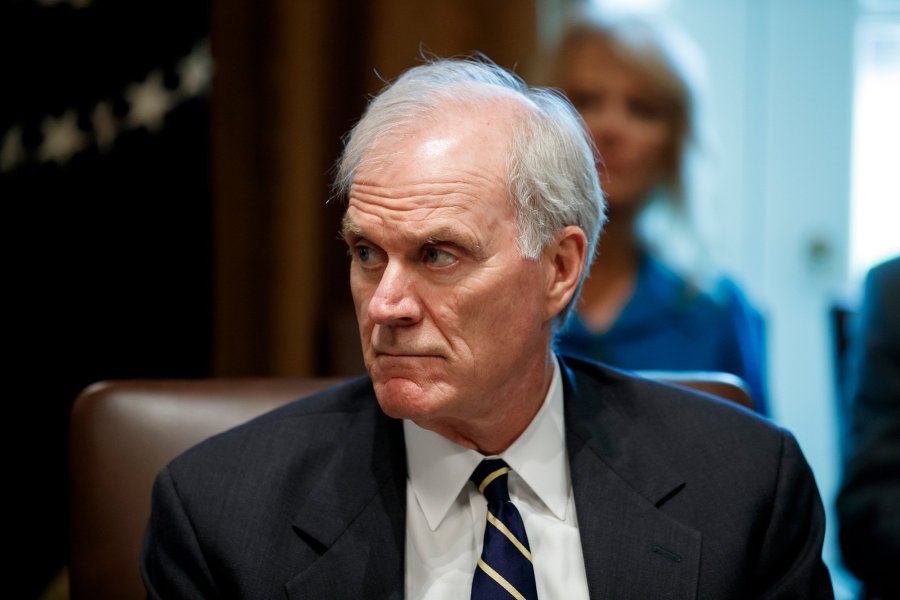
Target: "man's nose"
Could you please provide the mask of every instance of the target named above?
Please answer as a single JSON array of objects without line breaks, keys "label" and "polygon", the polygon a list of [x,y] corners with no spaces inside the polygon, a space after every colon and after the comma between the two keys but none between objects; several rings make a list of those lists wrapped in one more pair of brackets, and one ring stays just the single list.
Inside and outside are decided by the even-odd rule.
[{"label": "man's nose", "polygon": [[381,279],[368,306],[369,317],[377,324],[398,326],[415,324],[421,317],[421,304],[416,295],[415,274],[412,268],[404,265],[399,260],[391,260],[383,271]]}]

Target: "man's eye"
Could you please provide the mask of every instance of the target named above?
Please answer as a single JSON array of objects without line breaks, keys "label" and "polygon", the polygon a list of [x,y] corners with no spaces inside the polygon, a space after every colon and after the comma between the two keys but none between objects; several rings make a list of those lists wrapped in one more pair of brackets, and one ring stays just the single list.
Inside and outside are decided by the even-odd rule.
[{"label": "man's eye", "polygon": [[451,265],[457,261],[457,257],[450,253],[433,246],[429,246],[424,249],[423,258],[425,262],[433,266],[442,267]]},{"label": "man's eye", "polygon": [[376,262],[378,257],[377,251],[373,248],[369,246],[360,245],[355,247],[354,250],[356,256],[360,263],[365,264],[372,264]]}]

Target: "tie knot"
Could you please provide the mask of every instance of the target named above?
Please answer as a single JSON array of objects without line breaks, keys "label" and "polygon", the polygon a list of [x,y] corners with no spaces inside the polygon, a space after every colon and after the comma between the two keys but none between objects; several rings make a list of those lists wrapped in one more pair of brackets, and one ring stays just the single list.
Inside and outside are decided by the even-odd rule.
[{"label": "tie knot", "polygon": [[476,468],[470,478],[489,503],[500,502],[505,502],[509,500],[507,477],[510,470],[509,466],[502,459],[484,459]]}]

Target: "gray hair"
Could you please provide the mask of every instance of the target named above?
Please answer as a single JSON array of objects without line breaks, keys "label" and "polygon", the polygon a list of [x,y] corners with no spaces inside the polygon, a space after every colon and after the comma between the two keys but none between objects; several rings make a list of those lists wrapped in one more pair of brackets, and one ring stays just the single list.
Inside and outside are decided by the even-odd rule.
[{"label": "gray hair", "polygon": [[[574,225],[582,229],[588,241],[587,260],[575,294],[554,322],[555,328],[563,325],[573,310],[583,282],[589,272],[600,231],[605,220],[605,205],[597,174],[595,149],[580,116],[564,97],[552,90],[530,87],[518,76],[484,59],[439,59],[410,69],[373,98],[361,119],[347,136],[343,153],[338,162],[334,188],[337,194],[347,197],[357,169],[370,158],[365,155],[375,143],[389,135],[420,127],[423,122],[434,117],[449,104],[477,109],[481,105],[498,101],[510,92],[521,100],[525,108],[514,127],[510,142],[506,185],[516,213],[519,251],[525,257],[536,261],[564,227]],[[460,94],[460,85],[468,88]]]}]

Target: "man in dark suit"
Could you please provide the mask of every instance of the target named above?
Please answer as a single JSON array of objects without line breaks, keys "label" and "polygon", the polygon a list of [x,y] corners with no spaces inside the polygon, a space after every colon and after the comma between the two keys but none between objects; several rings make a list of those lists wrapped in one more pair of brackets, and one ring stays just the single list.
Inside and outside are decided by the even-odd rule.
[{"label": "man in dark suit", "polygon": [[862,582],[864,589],[862,597],[874,599],[900,598],[900,447],[900,307],[900,256],[872,268],[867,277],[857,330],[851,345],[848,391],[852,413],[852,431],[841,490],[837,502],[841,548],[846,565]]},{"label": "man in dark suit", "polygon": [[571,311],[593,254],[604,216],[592,147],[573,108],[557,94],[531,88],[496,66],[474,61],[437,61],[410,70],[376,97],[352,132],[339,165],[337,187],[349,200],[342,231],[352,254],[350,276],[368,376],[288,406],[201,444],[171,463],[158,477],[141,566],[150,598],[461,598],[829,598],[832,586],[820,556],[824,527],[823,509],[811,473],[792,435],[737,407],[551,352],[553,335]]}]

